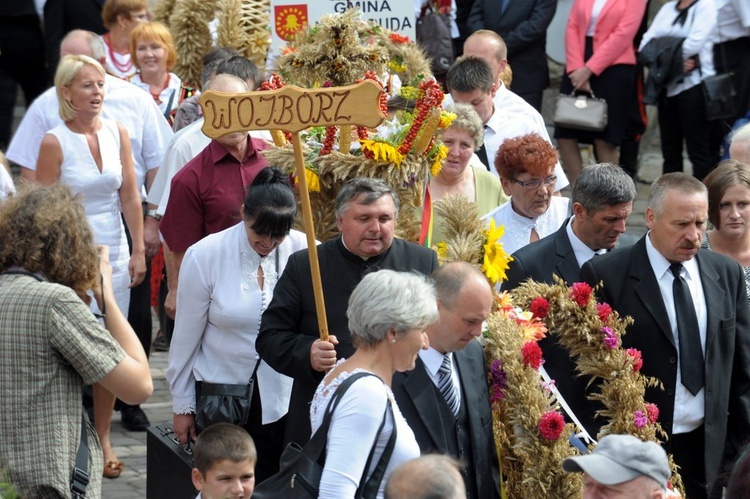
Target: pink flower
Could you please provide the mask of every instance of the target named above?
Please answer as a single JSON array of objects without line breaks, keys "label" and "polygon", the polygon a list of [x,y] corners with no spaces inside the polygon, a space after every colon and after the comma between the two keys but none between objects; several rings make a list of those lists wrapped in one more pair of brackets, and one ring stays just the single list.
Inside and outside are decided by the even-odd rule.
[{"label": "pink flower", "polygon": [[631,357],[633,364],[633,370],[636,372],[640,371],[643,365],[643,361],[641,352],[637,349],[633,348],[630,348],[626,350],[627,355]]},{"label": "pink flower", "polygon": [[532,301],[529,307],[529,309],[535,317],[542,319],[546,318],[549,312],[549,303],[544,297],[540,296]]},{"label": "pink flower", "polygon": [[545,381],[541,382],[541,385],[544,390],[548,392],[552,392],[556,385],[556,384],[555,380],[551,380],[548,382]]},{"label": "pink flower", "polygon": [[601,328],[601,330],[604,334],[604,338],[603,340],[606,347],[610,349],[616,349],[619,345],[619,341],[613,330],[610,327],[606,326]]},{"label": "pink flower", "polygon": [[585,307],[589,301],[592,293],[592,289],[591,286],[584,282],[577,282],[572,285],[570,289],[570,298],[577,303],[579,307]]},{"label": "pink flower", "polygon": [[658,420],[659,414],[659,410],[657,405],[652,403],[647,403],[646,406],[646,410],[649,422],[654,423]]},{"label": "pink flower", "polygon": [[647,416],[643,411],[639,410],[637,410],[634,415],[634,423],[637,429],[638,428],[643,428],[649,421]]},{"label": "pink flower", "polygon": [[565,422],[563,417],[559,412],[553,411],[548,411],[542,415],[538,424],[538,429],[542,438],[551,441],[557,440],[561,435],[565,426]]},{"label": "pink flower", "polygon": [[602,322],[606,322],[612,312],[612,309],[610,305],[606,303],[597,303],[596,306],[598,315]]},{"label": "pink flower", "polygon": [[533,368],[535,371],[539,368],[542,362],[542,351],[538,344],[534,341],[523,344],[521,352],[523,357],[524,365]]}]

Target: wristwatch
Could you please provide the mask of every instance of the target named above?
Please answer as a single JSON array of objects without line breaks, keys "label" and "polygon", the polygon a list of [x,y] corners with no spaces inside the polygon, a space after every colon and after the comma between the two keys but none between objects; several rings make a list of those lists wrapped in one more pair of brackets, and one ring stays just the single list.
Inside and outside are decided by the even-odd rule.
[{"label": "wristwatch", "polygon": [[148,209],[146,215],[153,218],[158,221],[161,221],[162,217],[162,215],[158,214],[156,209]]}]

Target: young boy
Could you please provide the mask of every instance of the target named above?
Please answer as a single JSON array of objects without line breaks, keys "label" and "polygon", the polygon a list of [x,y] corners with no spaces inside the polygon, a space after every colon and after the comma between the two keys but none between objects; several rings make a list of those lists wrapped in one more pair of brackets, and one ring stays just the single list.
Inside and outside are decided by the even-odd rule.
[{"label": "young boy", "polygon": [[255,466],[257,459],[257,452],[253,441],[249,434],[241,427],[227,423],[221,423],[211,426],[202,431],[196,441],[194,449],[195,467],[192,471],[192,480],[195,488],[201,492],[196,499],[248,499],[253,493],[255,482]]}]

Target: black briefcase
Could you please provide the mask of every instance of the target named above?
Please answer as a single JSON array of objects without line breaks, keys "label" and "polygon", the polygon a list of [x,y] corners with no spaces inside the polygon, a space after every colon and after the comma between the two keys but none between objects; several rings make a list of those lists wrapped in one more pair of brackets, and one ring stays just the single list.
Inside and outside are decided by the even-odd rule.
[{"label": "black briefcase", "polygon": [[194,464],[192,447],[186,448],[179,444],[172,427],[171,423],[165,423],[148,428],[147,435],[147,498],[152,499],[194,499],[198,492],[192,484],[191,474]]}]

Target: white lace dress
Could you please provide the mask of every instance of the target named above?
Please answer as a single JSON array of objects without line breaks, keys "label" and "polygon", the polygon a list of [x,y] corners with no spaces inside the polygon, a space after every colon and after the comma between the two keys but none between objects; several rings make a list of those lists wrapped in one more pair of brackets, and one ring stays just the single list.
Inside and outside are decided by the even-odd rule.
[{"label": "white lace dress", "polygon": [[97,135],[102,162],[102,171],[100,172],[91,153],[85,135],[73,132],[65,124],[57,126],[48,132],[58,138],[62,151],[63,159],[60,169],[60,183],[68,186],[76,194],[81,194],[87,220],[92,229],[95,244],[109,246],[109,255],[113,271],[113,287],[116,301],[123,314],[127,315],[130,298],[130,278],[128,268],[130,255],[121,214],[122,210],[119,197],[119,189],[122,183],[122,165],[120,157],[120,135],[116,121],[100,118],[102,126]]},{"label": "white lace dress", "polygon": [[[188,249],[182,262],[177,297],[177,315],[166,374],[173,400],[173,411],[177,414],[188,414],[195,411],[195,381],[237,384],[246,383],[250,377],[257,361],[255,342],[259,330],[262,313],[270,302],[277,281],[291,253],[307,247],[305,235],[293,230],[282,244],[267,257],[261,257],[249,244],[243,222],[206,237]],[[257,384],[262,402],[262,424],[268,424],[276,421],[287,413],[291,393],[292,379],[277,372],[262,361],[257,372]],[[258,266],[263,269],[264,285],[261,290],[257,278]]]},{"label": "white lace dress", "polygon": [[[332,499],[353,498],[363,473],[367,458],[374,443],[376,450],[367,477],[374,470],[391,435],[395,419],[397,434],[396,443],[379,490],[378,498],[384,497],[385,482],[396,465],[420,456],[420,450],[413,433],[398,408],[390,388],[376,376],[367,376],[356,381],[349,387],[333,414],[328,434],[326,460],[319,491],[319,499]],[[369,371],[356,369],[352,372],[342,372],[333,380],[328,373],[317,389],[310,408],[311,427],[313,434],[321,426],[329,401],[341,383],[354,373]],[[390,400],[393,411],[393,419],[389,416],[377,443],[375,439],[385,413],[387,400]]]}]

